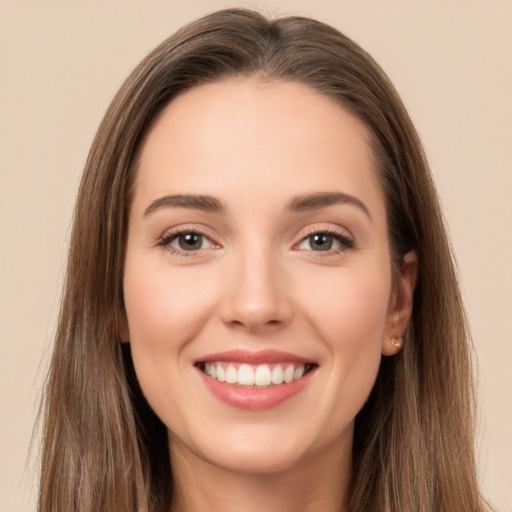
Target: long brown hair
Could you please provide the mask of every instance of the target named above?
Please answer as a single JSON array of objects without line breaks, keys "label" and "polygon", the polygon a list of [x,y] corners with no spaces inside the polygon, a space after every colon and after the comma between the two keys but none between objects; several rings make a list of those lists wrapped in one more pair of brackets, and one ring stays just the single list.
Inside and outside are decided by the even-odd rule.
[{"label": "long brown hair", "polygon": [[270,20],[253,11],[231,9],[213,13],[181,29],[148,55],[126,80],[107,111],[91,147],[79,191],[70,246],[66,282],[52,361],[46,387],[39,511],[113,511],[168,512],[172,498],[172,475],[165,427],[149,408],[138,386],[131,361],[129,346],[120,342],[119,325],[124,313],[122,285],[128,214],[138,152],[145,135],[165,105],[177,95],[197,85],[236,76],[251,76],[300,82],[332,98],[365,123],[371,134],[376,173],[386,196],[390,242],[395,266],[399,266],[404,253],[414,248],[419,257],[419,275],[412,317],[405,335],[403,351],[396,356],[383,358],[374,390],[356,419],[348,509],[354,512],[481,512],[487,509],[478,491],[473,448],[473,389],[468,332],[452,256],[432,179],[415,129],[391,82],[370,56],[350,39],[331,27],[311,19],[292,17]]}]

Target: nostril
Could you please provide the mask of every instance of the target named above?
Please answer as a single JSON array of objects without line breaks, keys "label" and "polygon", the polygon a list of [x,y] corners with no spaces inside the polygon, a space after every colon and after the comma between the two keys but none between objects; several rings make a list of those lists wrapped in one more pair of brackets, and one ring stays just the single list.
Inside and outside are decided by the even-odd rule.
[{"label": "nostril", "polygon": [[279,327],[285,323],[281,320],[275,319],[267,319],[263,316],[252,315],[248,315],[237,319],[234,318],[225,322],[229,325],[235,328],[238,328],[257,333],[265,332],[266,331],[275,329]]}]

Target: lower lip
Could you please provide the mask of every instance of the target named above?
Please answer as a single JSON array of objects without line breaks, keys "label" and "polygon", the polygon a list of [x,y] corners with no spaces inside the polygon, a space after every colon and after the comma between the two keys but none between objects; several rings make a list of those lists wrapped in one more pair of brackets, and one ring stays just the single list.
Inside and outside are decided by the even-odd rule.
[{"label": "lower lip", "polygon": [[245,388],[219,381],[206,375],[199,369],[200,373],[205,383],[213,394],[219,399],[230,406],[242,409],[251,410],[263,410],[275,407],[299,393],[308,383],[314,371],[314,368],[301,378],[289,383],[285,383],[266,388]]}]

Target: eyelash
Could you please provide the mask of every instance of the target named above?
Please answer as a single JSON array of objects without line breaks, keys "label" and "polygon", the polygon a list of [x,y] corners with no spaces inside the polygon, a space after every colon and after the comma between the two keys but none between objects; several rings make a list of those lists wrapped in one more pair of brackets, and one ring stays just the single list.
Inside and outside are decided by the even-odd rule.
[{"label": "eyelash", "polygon": [[326,257],[339,254],[348,250],[354,249],[356,246],[354,241],[347,233],[330,228],[323,229],[313,228],[302,237],[298,245],[301,244],[309,238],[315,235],[324,235],[331,236],[335,241],[339,242],[342,247],[335,249],[331,249],[323,251],[310,251],[317,257]]},{"label": "eyelash", "polygon": [[[340,243],[342,247],[337,249],[331,249],[323,251],[309,251],[319,257],[323,257],[335,255],[355,248],[355,244],[353,239],[343,232],[332,229],[323,229],[313,228],[301,238],[301,240],[295,246],[300,245],[309,238],[315,235],[325,235],[330,236],[336,241]],[[183,235],[191,234],[206,238],[214,246],[216,245],[208,235],[194,228],[187,228],[186,227],[164,234],[158,241],[157,245],[162,248],[180,256],[188,257],[197,255],[200,250],[189,250],[191,251],[180,250],[170,245],[174,240]]]},{"label": "eyelash", "polygon": [[158,246],[174,254],[187,257],[191,256],[195,256],[198,251],[191,250],[187,251],[178,249],[170,245],[174,240],[183,235],[191,234],[199,236],[208,239],[214,247],[216,245],[209,236],[202,232],[194,228],[181,227],[181,228],[170,232],[163,235],[158,241]]}]

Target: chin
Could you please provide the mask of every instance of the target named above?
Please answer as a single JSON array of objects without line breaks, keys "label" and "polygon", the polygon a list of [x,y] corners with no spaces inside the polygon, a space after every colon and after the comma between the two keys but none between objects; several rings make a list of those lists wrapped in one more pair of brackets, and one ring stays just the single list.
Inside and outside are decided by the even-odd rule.
[{"label": "chin", "polygon": [[269,474],[288,470],[299,464],[310,444],[309,440],[290,432],[283,424],[273,428],[269,425],[237,425],[236,427],[223,425],[224,428],[211,428],[207,431],[198,431],[196,423],[192,429],[188,429],[187,436],[180,432],[175,435],[170,431],[169,436],[171,451],[171,460],[175,460],[195,454],[196,460],[230,472],[244,474]]},{"label": "chin", "polygon": [[240,446],[232,446],[229,450],[224,452],[222,457],[217,457],[209,462],[227,471],[240,474],[253,475],[265,475],[285,472],[292,469],[300,464],[301,460],[297,453],[297,450],[288,450],[278,449],[274,446],[266,447],[253,443]]},{"label": "chin", "polygon": [[[309,466],[317,456],[328,453],[331,457],[335,452],[342,453],[346,444],[351,444],[352,434],[352,426],[343,429],[346,435],[340,436],[312,425],[308,430],[303,422],[299,424],[304,428],[297,428],[298,422],[293,425],[285,421],[280,421],[279,424],[238,425],[230,428],[226,424],[224,429],[211,429],[208,434],[195,432],[193,436],[187,440],[182,438],[181,444],[203,461],[225,471],[239,474],[264,475],[289,472]],[[312,431],[318,431],[316,436]]]}]

